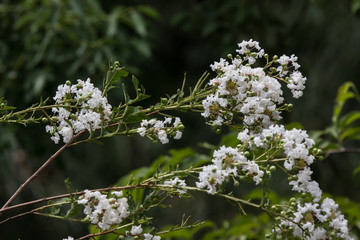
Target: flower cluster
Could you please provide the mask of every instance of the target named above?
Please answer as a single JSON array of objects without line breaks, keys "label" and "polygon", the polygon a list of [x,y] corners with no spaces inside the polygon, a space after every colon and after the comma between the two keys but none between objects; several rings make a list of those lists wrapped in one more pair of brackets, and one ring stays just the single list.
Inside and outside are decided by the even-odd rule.
[{"label": "flower cluster", "polygon": [[308,135],[306,131],[297,129],[287,130],[281,125],[271,125],[270,127],[257,134],[249,134],[249,130],[247,129],[238,134],[238,139],[243,143],[247,144],[251,149],[255,149],[255,147],[264,148],[269,148],[271,142],[278,142],[277,149],[283,151],[286,157],[284,164],[284,168],[289,171],[291,170],[300,169],[294,180],[290,181],[290,185],[293,186],[293,190],[299,192],[310,193],[316,202],[321,199],[322,192],[317,182],[311,180],[311,176],[312,172],[309,167],[313,162],[315,158],[310,152],[310,150],[315,143]]},{"label": "flower cluster", "polygon": [[[212,70],[217,72],[217,76],[208,83],[215,91],[202,101],[204,111],[203,116],[211,121],[213,125],[220,126],[225,123],[232,125],[239,123],[242,129],[238,134],[237,138],[241,143],[235,148],[223,146],[213,153],[212,163],[203,167],[199,175],[199,180],[196,184],[198,188],[206,188],[209,194],[215,194],[219,185],[223,184],[230,175],[234,177],[244,175],[253,179],[256,184],[262,183],[265,171],[270,175],[272,159],[279,155],[284,156],[277,160],[284,162],[283,170],[289,174],[289,184],[293,190],[311,198],[301,203],[293,203],[292,207],[282,219],[275,229],[277,235],[281,235],[287,239],[290,235],[307,239],[332,239],[328,232],[342,239],[350,239],[348,232],[347,222],[338,209],[338,205],[330,198],[323,199],[323,194],[318,183],[311,178],[312,173],[310,166],[317,156],[321,155],[321,150],[314,148],[315,143],[308,135],[306,131],[298,129],[286,130],[283,125],[278,125],[277,121],[281,119],[281,111],[290,109],[293,105],[287,104],[280,106],[284,101],[280,81],[284,81],[295,99],[302,96],[306,79],[298,70],[300,66],[295,55],[288,56],[284,55],[279,58],[275,55],[270,62],[268,56],[256,41],[249,40],[239,44],[238,55],[234,59],[230,55],[231,63],[223,59],[211,65]],[[258,59],[263,57],[266,59],[266,65],[262,67],[251,67]],[[251,154],[253,160],[248,160]]]},{"label": "flower cluster", "polygon": [[303,77],[301,72],[296,70],[301,66],[296,62],[298,58],[294,55],[289,56],[283,55],[277,61],[280,65],[276,70],[279,74],[280,77],[285,77],[289,73],[289,69],[293,68],[296,71],[294,71],[289,74],[288,81],[287,87],[291,90],[292,93],[294,98],[298,98],[302,96],[303,94],[302,90],[306,89],[305,88],[306,77]]},{"label": "flower cluster", "polygon": [[[164,181],[164,184],[167,185],[176,186],[174,187],[178,186],[183,187],[187,186],[185,182],[185,180],[182,180],[177,177],[173,178],[175,179],[172,179]],[[185,191],[187,190],[179,189],[176,191],[180,194],[183,194],[187,192]]]},{"label": "flower cluster", "polygon": [[291,235],[298,237],[305,237],[305,239],[317,240],[324,239],[332,239],[332,237],[336,237],[349,240],[352,239],[349,235],[349,231],[347,225],[347,221],[338,209],[338,206],[333,199],[327,198],[324,198],[321,203],[312,203],[308,202],[304,204],[297,203],[293,210],[289,212],[291,214],[287,218],[283,218],[275,229],[276,234],[279,235],[285,234],[282,229],[291,229]]},{"label": "flower cluster", "polygon": [[241,174],[245,174],[250,177],[254,180],[256,184],[259,184],[262,180],[264,173],[260,168],[258,164],[254,161],[249,161],[244,155],[244,153],[235,148],[227,147],[223,146],[218,150],[214,151],[212,162],[212,164],[204,166],[200,172],[198,182],[195,183],[198,188],[207,188],[209,194],[215,194],[217,190],[217,186],[221,185],[225,181],[227,177],[232,176],[237,176]]},{"label": "flower cluster", "polygon": [[157,140],[158,139],[163,144],[167,144],[169,141],[168,136],[172,137],[174,139],[180,139],[182,136],[182,132],[184,128],[182,123],[181,122],[180,118],[176,117],[171,127],[171,124],[173,120],[173,118],[167,117],[163,121],[155,119],[146,120],[142,120],[141,125],[137,130],[138,133],[142,136],[148,136],[149,138],[153,140]]},{"label": "flower cluster", "polygon": [[130,233],[128,232],[130,231],[126,231],[127,236],[128,235],[137,236],[143,235],[144,238],[142,239],[147,240],[159,240],[162,238],[159,236],[155,236],[149,233],[146,233],[142,234],[143,230],[141,225],[136,225],[138,226],[133,225],[135,226],[132,226]]},{"label": "flower cluster", "polygon": [[84,194],[82,199],[78,200],[78,204],[82,204],[85,206],[84,210],[84,214],[86,214],[92,224],[97,224],[100,228],[105,230],[110,228],[113,224],[120,224],[129,214],[129,206],[126,198],[121,196],[124,194],[120,191],[116,191],[112,192],[112,197],[108,197],[108,196],[97,191],[93,191],[85,190],[85,194]]},{"label": "flower cluster", "polygon": [[[212,70],[217,72],[217,76],[208,83],[215,88],[215,92],[202,101],[204,110],[202,114],[205,118],[209,118],[216,125],[222,125],[224,121],[230,121],[235,117],[242,119],[243,123],[248,126],[257,126],[261,128],[267,128],[275,122],[281,119],[279,106],[284,100],[279,79],[287,83],[288,88],[292,91],[294,97],[300,97],[306,80],[299,71],[289,71],[290,68],[298,69],[300,65],[296,63],[297,57],[293,55],[291,57],[283,56],[276,61],[277,57],[271,62],[262,67],[252,67],[258,58],[268,57],[260,47],[258,42],[252,40],[240,42],[237,57],[231,60],[231,64],[223,58],[211,65]],[[268,70],[272,64],[277,65],[281,65],[277,68],[271,67],[272,71]]]},{"label": "flower cluster", "polygon": [[91,83],[89,77],[87,81],[77,80],[77,84],[73,85],[68,81],[64,84],[59,86],[54,99],[60,107],[56,107],[52,108],[52,113],[53,111],[55,121],[53,125],[46,125],[46,131],[51,133],[51,139],[57,144],[62,136],[64,142],[67,143],[77,133],[83,130],[86,130],[90,132],[95,130],[101,128],[103,121],[109,120],[112,113],[111,106],[108,102],[106,97],[102,96],[102,92]]}]

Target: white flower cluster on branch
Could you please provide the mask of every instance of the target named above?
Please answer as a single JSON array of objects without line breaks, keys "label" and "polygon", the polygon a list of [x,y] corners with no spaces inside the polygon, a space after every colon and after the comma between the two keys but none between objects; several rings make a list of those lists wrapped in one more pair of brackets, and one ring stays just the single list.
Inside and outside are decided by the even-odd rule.
[{"label": "white flower cluster on branch", "polygon": [[167,117],[163,120],[165,121],[158,120],[154,118],[149,120],[142,120],[141,125],[137,130],[138,133],[142,136],[147,136],[153,140],[157,140],[158,139],[163,144],[167,144],[169,141],[168,135],[174,139],[181,139],[182,135],[183,125],[181,122],[180,118],[176,117],[173,123],[172,124],[173,118]]},{"label": "white flower cluster on branch", "polygon": [[214,151],[213,155],[212,164],[204,166],[202,170],[199,175],[199,181],[195,183],[198,188],[207,188],[209,194],[215,194],[217,190],[217,186],[221,185],[227,177],[232,176],[236,176],[248,173],[248,175],[252,177],[256,184],[259,184],[262,180],[264,173],[256,162],[250,161],[244,156],[243,152],[240,152],[238,149],[229,147],[222,146],[219,150]]},{"label": "white flower cluster on branch", "polygon": [[90,132],[101,128],[104,121],[109,120],[112,113],[111,106],[108,102],[106,97],[102,96],[102,92],[91,83],[89,77],[86,81],[78,80],[76,85],[72,85],[69,81],[65,84],[59,86],[54,99],[58,105],[62,105],[64,106],[51,108],[55,119],[54,124],[46,126],[46,131],[52,134],[51,139],[57,144],[62,136],[64,142],[67,143],[77,133],[83,130],[86,130]]},{"label": "white flower cluster on branch", "polygon": [[131,231],[126,231],[126,234],[129,234],[133,236],[138,236],[142,235],[144,240],[159,240],[162,238],[159,236],[153,235],[149,233],[143,233],[142,234],[143,230],[141,225],[134,225],[133,227],[132,225]]},{"label": "white flower cluster on branch", "polygon": [[[260,47],[258,42],[252,40],[240,42],[237,57],[228,62],[224,58],[210,66],[213,71],[217,72],[217,76],[208,83],[217,90],[203,101],[204,112],[202,114],[205,118],[209,118],[215,125],[222,125],[224,121],[230,121],[235,117],[242,117],[244,125],[251,126],[258,126],[261,128],[266,128],[281,119],[280,113],[278,105],[282,104],[284,100],[279,80],[287,83],[287,87],[291,90],[295,98],[300,97],[306,80],[297,69],[301,66],[296,62],[297,58],[294,54],[291,57],[283,56],[278,59],[274,56],[274,60],[263,67],[251,67],[260,58],[268,57]],[[276,68],[269,66],[281,64]],[[295,71],[289,71],[293,68]]]},{"label": "white flower cluster on branch", "polygon": [[[297,129],[286,130],[284,126],[277,123],[281,118],[281,111],[291,108],[291,104],[283,104],[284,100],[280,82],[285,82],[295,98],[301,97],[306,79],[298,70],[300,66],[295,55],[276,57],[270,62],[268,56],[255,40],[241,42],[237,51],[239,55],[230,62],[223,59],[211,65],[213,71],[217,71],[217,76],[208,83],[215,91],[202,101],[204,110],[202,114],[213,125],[221,126],[225,123],[230,126],[237,124],[241,126],[237,137],[241,143],[236,148],[221,146],[219,150],[214,151],[211,164],[203,166],[196,184],[198,188],[206,188],[209,194],[216,194],[219,186],[223,184],[230,176],[234,178],[244,175],[253,179],[257,185],[264,180],[264,173],[268,170],[273,158],[280,156],[284,164],[282,169],[289,175],[289,185],[292,186],[292,190],[310,196],[306,201],[298,204],[296,209],[292,209],[290,216],[282,218],[276,229],[276,235],[301,237],[308,240],[332,239],[329,230],[336,237],[343,239],[350,239],[347,222],[332,199],[328,198],[323,199],[323,194],[318,183],[311,178],[312,173],[310,166],[314,161],[320,150],[313,148],[315,143],[308,135],[306,131]],[[264,57],[268,63],[263,67],[252,67],[258,59]],[[261,152],[260,157],[255,154]]]},{"label": "white flower cluster on branch", "polygon": [[102,229],[109,229],[112,225],[119,224],[123,221],[123,219],[127,218],[129,214],[129,207],[128,203],[127,198],[121,196],[124,194],[120,191],[116,191],[112,192],[112,197],[108,197],[108,195],[102,194],[98,191],[94,191],[84,190],[85,194],[84,194],[82,199],[78,200],[78,204],[81,204],[85,206],[84,210],[84,214],[86,214],[92,224],[96,224]]},{"label": "white flower cluster on branch", "polygon": [[298,203],[295,208],[293,212],[289,218],[281,220],[279,226],[275,228],[275,232],[279,235],[281,235],[281,228],[292,228],[292,234],[297,237],[301,237],[305,235],[308,235],[306,239],[327,239],[330,232],[333,237],[337,237],[340,239],[344,239],[348,240],[352,239],[349,235],[348,223],[347,221],[338,209],[338,204],[336,204],[334,200],[329,198],[325,198],[319,203],[308,202],[303,204]]},{"label": "white flower cluster on branch", "polygon": [[[294,55],[269,58],[256,40],[239,42],[236,57],[228,56],[229,60],[221,59],[210,66],[217,74],[203,89],[196,88],[200,97],[195,98],[194,90],[189,98],[183,98],[179,91],[176,104],[167,109],[172,111],[182,101],[191,105],[178,109],[190,109],[199,111],[199,106],[203,108],[201,114],[213,128],[219,130],[223,124],[234,128],[237,132],[238,146],[221,146],[212,153],[211,162],[202,166],[184,170],[169,171],[161,177],[161,171],[158,172],[159,176],[147,179],[146,187],[158,188],[169,196],[183,196],[188,190],[205,191],[209,194],[224,196],[231,200],[236,200],[235,194],[226,194],[226,183],[233,178],[234,186],[239,186],[238,180],[251,180],[257,185],[262,185],[264,194],[260,204],[240,199],[241,201],[264,210],[270,215],[274,214],[275,224],[272,234],[275,238],[316,240],[327,239],[342,239],[351,240],[347,221],[334,200],[325,197],[318,183],[312,179],[311,166],[316,158],[321,157],[321,150],[314,147],[315,143],[305,130],[295,129],[289,130],[279,123],[282,111],[290,110],[292,105],[284,102],[282,85],[286,86],[295,98],[301,97],[305,88],[306,79],[299,70],[298,58]],[[69,142],[73,136],[83,130],[92,131],[102,128],[107,121],[114,119],[123,121],[110,125],[125,124],[127,134],[136,134],[166,144],[172,139],[181,139],[184,127],[179,117],[165,117],[163,121],[155,118],[149,119],[150,115],[157,113],[162,114],[169,100],[162,100],[161,109],[150,108],[137,111],[132,123],[141,124],[129,131],[128,126],[120,107],[115,109],[113,115],[111,106],[102,92],[93,86],[89,79],[85,81],[79,80],[75,86],[68,83],[59,86],[54,99],[58,106],[51,109],[54,115],[51,119],[51,125],[46,126],[46,131],[51,133],[51,138],[56,144],[62,138],[65,143]],[[83,195],[76,203],[84,205],[84,213],[91,223],[105,231],[118,224],[134,214],[129,209],[128,199],[122,196],[122,192],[114,191],[106,195],[96,191],[85,190]],[[288,175],[289,185],[293,191],[302,194],[298,199],[290,200],[288,205],[284,204],[270,203],[270,199],[266,199],[265,192],[269,190],[267,182],[277,167]],[[160,240],[160,236],[155,236],[149,233],[143,233],[142,225],[146,220],[134,217],[133,221],[127,225],[130,229],[121,235],[148,240]],[[199,173],[194,186],[187,186],[184,177],[193,175]],[[279,215],[275,210],[286,209]],[[129,197],[129,203],[133,204],[133,199]],[[164,184],[153,184],[160,181]],[[146,185],[136,185],[140,188]],[[114,117],[119,112],[118,116]]]}]

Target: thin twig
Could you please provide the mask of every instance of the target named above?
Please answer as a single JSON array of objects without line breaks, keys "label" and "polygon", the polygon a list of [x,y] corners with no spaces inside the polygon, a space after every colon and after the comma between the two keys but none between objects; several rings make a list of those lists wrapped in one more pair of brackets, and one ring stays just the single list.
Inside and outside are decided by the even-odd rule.
[{"label": "thin twig", "polygon": [[2,207],[0,210],[0,217],[1,215],[1,210],[2,210],[9,206],[13,201],[28,184],[34,179],[58,156],[77,138],[87,130],[84,130],[80,132],[72,138],[71,137],[70,141],[65,144],[47,160],[44,164],[25,181],[9,199]]},{"label": "thin twig", "polygon": [[360,148],[355,148],[355,147],[353,148],[344,148],[329,150],[326,154],[326,156],[328,156],[332,154],[343,153],[349,153],[351,152],[360,153]]},{"label": "thin twig", "polygon": [[[78,192],[70,193],[58,195],[57,196],[47,197],[31,201],[7,207],[0,209],[0,214],[3,212],[18,208],[48,201],[59,199],[67,197],[81,195],[85,193],[84,191],[80,191]],[[95,189],[91,190],[92,191],[100,191],[98,192],[104,191],[117,190],[121,190],[135,188],[144,188],[149,186],[148,182],[143,184],[133,185],[122,186],[118,187],[111,187]]]}]

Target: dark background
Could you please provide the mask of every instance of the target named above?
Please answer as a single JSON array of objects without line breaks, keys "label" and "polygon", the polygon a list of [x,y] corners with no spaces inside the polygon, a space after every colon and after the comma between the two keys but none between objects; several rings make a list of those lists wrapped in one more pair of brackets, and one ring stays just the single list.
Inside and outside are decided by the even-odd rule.
[{"label": "dark background", "polygon": [[[265,0],[261,1],[240,0],[174,1],[86,1],[44,0],[4,1],[0,3],[0,97],[4,97],[10,105],[23,109],[38,101],[41,97],[54,96],[57,86],[68,80],[91,78],[95,85],[100,86],[110,60],[117,60],[138,78],[152,97],[147,104],[154,103],[163,95],[175,93],[180,86],[186,71],[188,86],[192,86],[203,73],[210,70],[209,65],[230,53],[234,53],[239,41],[252,39],[259,41],[262,48],[271,55],[293,54],[298,55],[302,73],[308,80],[304,96],[297,100],[291,100],[295,109],[285,117],[284,123],[299,122],[308,130],[323,129],[330,125],[333,105],[338,87],[346,81],[352,81],[359,86],[360,70],[360,24],[359,1],[313,0],[296,1]],[[66,192],[64,179],[69,177],[76,189],[95,188],[109,186],[132,169],[148,165],[158,156],[166,153],[169,148],[189,146],[196,148],[198,142],[218,143],[219,139],[204,123],[203,117],[190,113],[183,117],[186,130],[183,139],[165,146],[152,144],[149,140],[138,137],[105,139],[103,147],[88,143],[66,151],[53,163],[18,197],[16,203]],[[0,202],[4,203],[24,180],[28,178],[59,146],[54,144],[45,132],[45,124],[26,126],[0,126]],[[345,196],[360,203],[359,177],[351,175],[354,168],[359,165],[359,154],[339,154],[314,165],[315,176],[323,189],[335,195]],[[68,235],[79,236],[86,231],[86,226],[35,216],[28,216],[0,225],[0,239],[61,239]],[[114,106],[122,98],[115,90],[110,100]],[[216,219],[213,213],[206,214],[202,213],[201,217],[208,215]],[[351,105],[347,109],[359,108],[359,105]],[[218,209],[227,208],[219,202]]]}]

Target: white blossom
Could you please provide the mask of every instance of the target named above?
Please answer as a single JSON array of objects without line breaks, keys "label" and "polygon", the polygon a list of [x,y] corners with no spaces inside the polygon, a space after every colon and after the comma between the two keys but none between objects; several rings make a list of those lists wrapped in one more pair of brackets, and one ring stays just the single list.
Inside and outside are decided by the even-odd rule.
[{"label": "white blossom", "polygon": [[90,132],[101,128],[101,125],[103,121],[109,120],[112,113],[111,106],[108,102],[106,97],[102,96],[102,92],[91,83],[89,77],[86,81],[78,80],[76,85],[59,85],[56,93],[54,99],[58,105],[64,104],[71,99],[76,100],[79,111],[72,112],[77,108],[54,107],[52,110],[57,121],[55,126],[46,125],[46,131],[52,135],[51,139],[57,144],[62,136],[64,142],[66,143],[70,141],[73,136],[81,131],[86,130]]},{"label": "white blossom", "polygon": [[91,223],[99,226],[100,228],[105,230],[110,228],[113,224],[120,224],[129,214],[129,206],[126,198],[120,196],[123,194],[118,191],[113,193],[117,198],[108,198],[107,195],[101,193],[97,191],[93,191],[85,190],[84,193],[83,198],[78,200],[78,204],[85,205],[84,212],[89,218]]},{"label": "white blossom", "polygon": [[68,238],[63,238],[63,240],[74,240],[74,238],[70,236],[66,237]]},{"label": "white blossom", "polygon": [[146,120],[146,119],[142,120],[142,121],[139,128],[137,128],[137,133],[144,137],[144,136],[148,136],[153,139],[158,139],[163,144],[167,144],[169,141],[169,136],[173,138],[174,139],[181,139],[182,135],[182,124],[180,118],[176,117],[173,124],[171,125],[173,118],[167,117],[163,121],[155,119]]},{"label": "white blossom", "polygon": [[280,226],[276,225],[277,230],[275,232],[279,234],[281,231],[279,227],[285,228],[293,227],[293,235],[308,240],[331,239],[328,232],[334,231],[336,236],[342,239],[350,240],[353,239],[349,234],[349,230],[347,226],[347,221],[338,209],[338,205],[333,201],[335,200],[328,198],[323,199],[321,204],[317,202],[306,202],[302,204],[298,203],[295,210],[292,217],[285,219],[281,219]]},{"label": "white blossom", "polygon": [[141,234],[143,229],[142,229],[141,225],[135,226],[136,225],[132,226],[130,233],[133,235],[137,235]]},{"label": "white blossom", "polygon": [[[185,182],[185,180],[182,180],[177,177],[174,177],[176,178],[164,181],[164,184],[167,185],[176,186],[185,187],[187,186]],[[177,189],[177,193],[178,191],[181,195],[182,194],[186,193],[186,190],[182,189]]]}]

